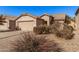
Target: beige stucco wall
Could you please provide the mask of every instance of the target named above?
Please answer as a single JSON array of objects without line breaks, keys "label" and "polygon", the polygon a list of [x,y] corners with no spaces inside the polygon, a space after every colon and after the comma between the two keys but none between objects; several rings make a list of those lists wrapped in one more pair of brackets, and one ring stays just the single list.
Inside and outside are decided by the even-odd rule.
[{"label": "beige stucco wall", "polygon": [[22,31],[33,31],[33,29],[36,25],[36,19],[32,17],[28,16],[23,16],[19,18],[16,22],[16,26],[19,26],[20,27]]},{"label": "beige stucco wall", "polygon": [[0,25],[0,30],[8,30],[8,25],[7,27],[8,23],[4,23],[3,25]]},{"label": "beige stucco wall", "polygon": [[7,22],[2,24],[4,25],[0,25],[0,30],[8,30],[9,25],[9,21],[8,20],[4,20]]},{"label": "beige stucco wall", "polygon": [[49,16],[44,16],[40,18],[45,19],[43,20],[47,21],[47,25],[49,26],[50,25]]}]

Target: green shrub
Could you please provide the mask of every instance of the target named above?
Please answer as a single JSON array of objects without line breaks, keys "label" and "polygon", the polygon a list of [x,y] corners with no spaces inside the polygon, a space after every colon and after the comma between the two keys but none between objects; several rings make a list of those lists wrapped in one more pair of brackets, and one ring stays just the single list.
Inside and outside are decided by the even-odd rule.
[{"label": "green shrub", "polygon": [[[58,45],[58,43],[57,43],[52,40],[46,39],[46,37],[44,36],[36,36],[33,34],[29,34],[24,33],[24,35],[22,36],[23,37],[18,40],[16,40],[13,44],[12,42],[13,47],[12,51],[21,52],[49,52],[53,51],[54,52],[58,52],[63,51]],[[22,38],[23,38],[23,39],[22,40]]]}]

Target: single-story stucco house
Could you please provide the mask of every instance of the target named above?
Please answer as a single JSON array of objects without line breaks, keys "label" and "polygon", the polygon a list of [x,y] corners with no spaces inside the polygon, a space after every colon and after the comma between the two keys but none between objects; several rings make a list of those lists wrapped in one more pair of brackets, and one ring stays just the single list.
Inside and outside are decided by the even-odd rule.
[{"label": "single-story stucco house", "polygon": [[23,31],[33,31],[33,28],[37,26],[42,25],[44,24],[44,20],[42,19],[39,18],[41,17],[36,17],[29,14],[23,14],[21,15],[14,20],[10,20],[9,27],[9,29],[13,30],[17,30],[15,29],[17,28]]}]

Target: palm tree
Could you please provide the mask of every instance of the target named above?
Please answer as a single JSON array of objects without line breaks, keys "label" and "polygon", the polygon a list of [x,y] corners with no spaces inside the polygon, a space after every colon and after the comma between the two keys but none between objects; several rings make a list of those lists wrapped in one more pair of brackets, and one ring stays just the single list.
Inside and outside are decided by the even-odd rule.
[{"label": "palm tree", "polygon": [[4,18],[3,15],[0,15],[0,25],[4,25],[2,24],[6,22],[5,20],[5,16]]}]

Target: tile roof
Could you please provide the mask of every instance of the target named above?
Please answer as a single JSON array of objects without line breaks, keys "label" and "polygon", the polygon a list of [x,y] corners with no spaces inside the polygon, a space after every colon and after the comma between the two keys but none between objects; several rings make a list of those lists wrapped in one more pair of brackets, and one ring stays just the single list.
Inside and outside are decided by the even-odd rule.
[{"label": "tile roof", "polygon": [[51,15],[53,16],[55,20],[64,20],[66,16],[66,14],[55,14]]},{"label": "tile roof", "polygon": [[14,20],[18,17],[16,16],[12,16],[4,15],[3,17],[7,19],[5,20]]},{"label": "tile roof", "polygon": [[24,13],[26,14],[21,14],[20,16],[15,19],[16,20],[23,16],[29,16],[36,19],[37,18],[39,18],[37,16],[33,16],[30,14]]}]

